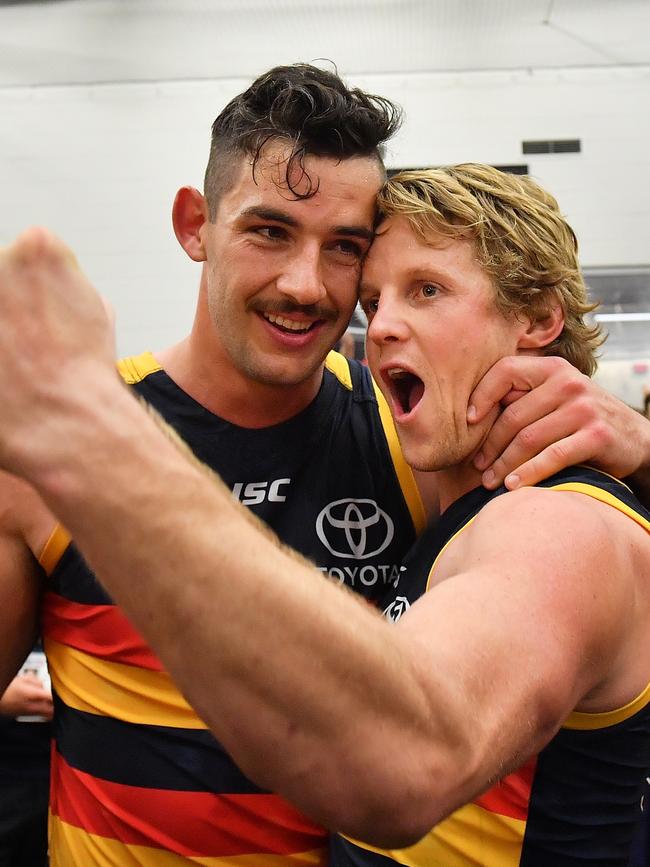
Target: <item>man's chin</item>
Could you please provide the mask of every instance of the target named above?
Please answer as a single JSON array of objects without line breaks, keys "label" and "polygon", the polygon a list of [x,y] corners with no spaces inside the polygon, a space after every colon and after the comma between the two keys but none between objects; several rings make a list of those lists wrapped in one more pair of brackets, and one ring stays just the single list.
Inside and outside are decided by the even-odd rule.
[{"label": "man's chin", "polygon": [[316,360],[294,359],[271,359],[254,364],[247,365],[246,374],[248,378],[258,383],[269,387],[284,388],[296,387],[310,379],[321,370],[324,364],[324,358],[321,362],[320,355]]},{"label": "man's chin", "polygon": [[436,442],[433,447],[430,442],[409,442],[407,438],[399,435],[400,443],[403,456],[411,468],[419,472],[435,472],[452,468],[462,462],[464,455],[460,453],[457,443],[451,443]]},{"label": "man's chin", "polygon": [[409,466],[414,470],[421,472],[431,472],[440,469],[439,462],[439,457],[424,446],[408,445],[400,436],[400,444],[404,458]]}]

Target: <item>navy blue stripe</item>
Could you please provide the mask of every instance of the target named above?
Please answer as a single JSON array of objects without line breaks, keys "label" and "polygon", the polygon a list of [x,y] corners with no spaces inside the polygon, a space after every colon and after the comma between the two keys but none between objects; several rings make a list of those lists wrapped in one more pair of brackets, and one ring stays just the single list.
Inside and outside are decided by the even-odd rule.
[{"label": "navy blue stripe", "polygon": [[585,466],[575,466],[561,471],[536,485],[540,487],[551,487],[560,484],[573,482],[592,485],[606,491],[624,503],[644,518],[650,521],[650,513],[636,497],[634,493],[623,483],[593,468]]},{"label": "navy blue stripe", "polygon": [[79,603],[93,605],[114,605],[113,601],[90,569],[73,543],[70,543],[50,575],[49,587],[67,600]]},{"label": "navy blue stripe", "polygon": [[98,778],[120,784],[165,790],[238,794],[258,794],[264,791],[245,777],[209,731],[135,724],[84,712],[66,706],[59,697],[55,696],[54,736],[58,751],[70,766]]},{"label": "navy blue stripe", "polygon": [[[344,839],[338,835],[330,834],[329,867],[396,867],[396,863],[392,858],[362,848]],[[434,867],[434,865],[423,865],[423,867]]]},{"label": "navy blue stripe", "polygon": [[628,862],[631,843],[638,818],[638,808],[647,771],[650,766],[650,707],[646,706],[631,717],[612,726],[594,730],[562,729],[539,755],[532,790],[520,867],[547,867],[551,853],[558,855],[552,863],[567,867],[579,867],[585,863],[599,867],[624,867]]}]

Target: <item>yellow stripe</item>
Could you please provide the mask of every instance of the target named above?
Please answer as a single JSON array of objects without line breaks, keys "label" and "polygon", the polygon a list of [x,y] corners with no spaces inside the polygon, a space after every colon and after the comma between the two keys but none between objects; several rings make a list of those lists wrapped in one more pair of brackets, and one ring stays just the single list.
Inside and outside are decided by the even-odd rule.
[{"label": "yellow stripe", "polygon": [[152,847],[125,844],[116,840],[88,833],[51,815],[49,820],[50,836],[50,867],[181,867],[189,865],[200,865],[204,867],[224,867],[228,865],[235,867],[287,867],[292,864],[298,867],[324,867],[327,861],[325,849],[321,849],[290,855],[280,855],[260,853],[232,856],[183,856]]},{"label": "yellow stripe", "polygon": [[143,669],[134,666],[102,660],[79,650],[49,639],[44,642],[53,685],[64,703],[70,707],[93,714],[106,716],[139,724],[157,725],[178,728],[207,729],[205,723],[198,717],[179,692],[168,673]]},{"label": "yellow stripe", "polygon": [[622,707],[610,711],[598,713],[591,713],[573,712],[564,724],[563,728],[578,730],[592,730],[609,727],[628,719],[650,703],[650,683],[638,696]]},{"label": "yellow stripe", "polygon": [[361,847],[385,856],[407,867],[483,867],[487,864],[502,867],[519,867],[525,827],[525,821],[493,813],[475,804],[469,804],[462,807],[438,825],[418,843],[411,847],[399,850],[380,850],[365,844],[355,843]]},{"label": "yellow stripe", "polygon": [[[563,728],[575,730],[594,730],[611,726],[619,723],[631,717],[650,702],[650,684],[643,690],[638,696],[623,707],[600,713],[591,713],[573,712],[564,724]],[[609,492],[592,484],[577,482],[565,482],[546,489],[581,493],[613,507],[629,517],[646,530],[650,532],[650,522],[632,508]],[[428,591],[434,570],[440,557],[455,538],[473,522],[478,515],[475,515],[450,538],[439,552],[430,570],[427,582]]]},{"label": "yellow stripe", "polygon": [[380,389],[373,380],[374,387],[381,421],[388,444],[391,457],[398,480],[413,523],[417,534],[421,533],[426,525],[426,516],[422,502],[412,470],[403,457],[397,434],[389,407]]},{"label": "yellow stripe", "polygon": [[[139,355],[120,360],[117,364],[118,372],[127,384],[134,384],[144,379],[147,375],[162,369],[152,354],[148,351]],[[38,560],[47,575],[51,575],[61,557],[70,543],[71,537],[62,526],[56,525],[46,542],[39,556]]]},{"label": "yellow stripe", "polygon": [[477,513],[455,532],[447,541],[440,550],[435,558],[428,575],[425,592],[428,592],[433,574],[438,562],[450,544],[466,529],[471,525],[478,516],[479,513]]},{"label": "yellow stripe", "polygon": [[582,493],[611,506],[615,508],[629,517],[646,530],[650,532],[650,522],[632,508],[609,492],[596,486],[587,483],[573,482],[568,482],[552,486],[551,490],[558,490]]},{"label": "yellow stripe", "polygon": [[626,488],[630,493],[634,494],[631,488],[624,482],[620,479],[602,470],[587,464],[578,464],[577,467],[586,469],[596,473],[604,476],[616,482]]},{"label": "yellow stripe", "polygon": [[[578,482],[566,482],[546,488],[549,490],[555,490],[577,492],[584,494],[611,506],[625,514],[645,529],[650,532],[650,522],[632,508],[609,492],[593,484]],[[449,539],[438,553],[430,570],[427,582],[427,590],[429,589],[433,573],[438,561],[446,549],[462,531],[469,527],[478,515],[478,512]],[[620,481],[611,476],[607,476],[615,481]],[[606,473],[601,473],[606,476]]]},{"label": "yellow stripe", "polygon": [[335,375],[340,382],[349,390],[352,390],[352,381],[348,361],[343,355],[335,351],[330,351],[326,358],[325,365],[328,370]]},{"label": "yellow stripe", "polygon": [[152,373],[162,369],[160,365],[153,356],[151,352],[147,351],[138,355],[120,360],[117,364],[118,371],[127,384],[132,385],[141,381],[147,376]]},{"label": "yellow stripe", "polygon": [[[388,444],[391,457],[400,486],[415,529],[418,534],[422,532],[426,524],[426,517],[416,482],[411,469],[403,458],[397,435],[389,408],[380,390],[373,379],[373,385],[375,392],[382,424]],[[331,351],[326,358],[326,366],[348,390],[352,390],[352,380],[348,360],[338,352]]]},{"label": "yellow stripe", "polygon": [[[615,725],[633,716],[650,702],[650,683],[638,696],[622,707],[605,712],[597,713],[591,713],[573,712],[564,724],[563,728],[574,730],[595,730]],[[650,533],[650,522],[631,507],[609,492],[593,484],[576,482],[569,482],[553,486],[551,489],[580,493],[591,497],[616,509],[630,518]]]},{"label": "yellow stripe", "polygon": [[39,556],[38,561],[48,576],[51,575],[58,562],[70,543],[71,538],[68,532],[59,524],[57,524],[47,540]]}]

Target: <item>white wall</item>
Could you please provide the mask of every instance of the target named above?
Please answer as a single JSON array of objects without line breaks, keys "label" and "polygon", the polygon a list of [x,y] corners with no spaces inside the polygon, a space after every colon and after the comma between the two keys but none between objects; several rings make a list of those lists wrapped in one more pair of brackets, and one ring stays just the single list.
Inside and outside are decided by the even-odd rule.
[{"label": "white wall", "polygon": [[639,410],[643,409],[645,395],[650,393],[650,353],[645,357],[641,357],[637,359],[621,359],[603,360],[600,364],[594,378],[601,386],[614,394],[629,405]]},{"label": "white wall", "polygon": [[[200,187],[209,145],[210,123],[226,102],[248,83],[242,80],[198,82],[0,89],[0,242],[9,239],[30,222],[46,224],[62,235],[75,249],[84,268],[117,309],[120,353],[160,347],[184,335],[191,321],[199,267],[185,258],[173,236],[168,213],[176,188],[186,183]],[[532,173],[556,195],[579,237],[584,265],[637,265],[650,263],[650,134],[650,67],[619,68],[356,77],[353,82],[404,105],[407,122],[390,149],[388,165],[417,166],[473,160],[504,164],[528,162]],[[540,138],[581,138],[583,153],[522,157],[521,140]]]}]

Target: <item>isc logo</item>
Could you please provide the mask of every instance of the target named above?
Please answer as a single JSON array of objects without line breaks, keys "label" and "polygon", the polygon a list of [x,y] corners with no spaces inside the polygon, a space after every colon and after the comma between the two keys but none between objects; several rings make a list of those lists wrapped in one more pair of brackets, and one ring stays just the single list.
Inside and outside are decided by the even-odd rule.
[{"label": "isc logo", "polygon": [[262,503],[266,500],[270,502],[286,502],[286,496],[280,493],[280,488],[290,484],[291,480],[287,478],[275,480],[271,482],[264,481],[260,482],[250,482],[246,484],[239,482],[235,483],[232,490],[233,497],[245,505],[253,505]]}]

